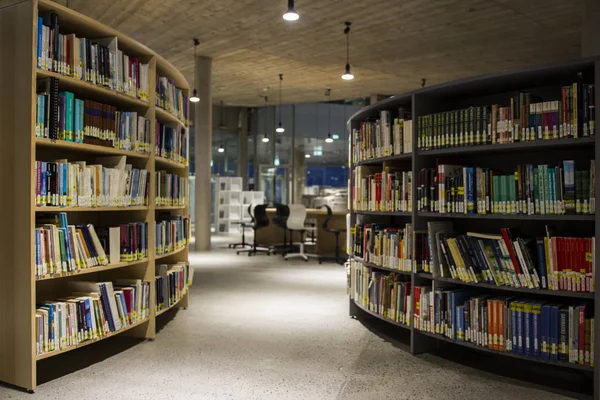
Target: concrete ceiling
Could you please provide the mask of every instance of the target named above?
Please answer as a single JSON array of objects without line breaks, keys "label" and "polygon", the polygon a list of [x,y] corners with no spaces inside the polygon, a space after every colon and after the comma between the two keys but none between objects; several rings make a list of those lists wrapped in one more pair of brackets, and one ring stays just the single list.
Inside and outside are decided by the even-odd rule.
[{"label": "concrete ceiling", "polygon": [[[284,73],[284,103],[323,101],[324,88],[333,88],[332,99],[354,98],[379,93],[390,94],[399,93],[419,87],[423,77],[431,84],[499,70],[576,58],[580,55],[582,0],[296,0],[296,8],[301,18],[292,24],[281,19],[288,3],[284,0],[69,0],[69,7],[111,26],[145,44],[166,58],[182,71],[193,86],[193,36],[200,39],[198,54],[213,58],[213,101],[239,105],[263,105],[260,95],[267,94],[274,103],[278,96],[278,73]],[[353,21],[351,37],[351,65],[356,78],[348,83],[340,79],[345,63],[344,23]]]}]

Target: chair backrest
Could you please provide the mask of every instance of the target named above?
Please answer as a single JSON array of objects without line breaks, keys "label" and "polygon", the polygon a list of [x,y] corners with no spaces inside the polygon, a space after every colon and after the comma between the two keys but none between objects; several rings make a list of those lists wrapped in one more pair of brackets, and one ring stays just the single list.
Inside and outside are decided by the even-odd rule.
[{"label": "chair backrest", "polygon": [[288,229],[297,230],[301,230],[305,229],[306,211],[305,205],[300,204],[293,204],[289,206],[289,216],[287,219],[287,225],[286,223]]},{"label": "chair backrest", "polygon": [[327,215],[322,225],[323,229],[326,231],[330,231],[328,224],[331,219],[333,215],[331,207],[325,204],[325,205],[322,206],[326,209],[327,213]]},{"label": "chair backrest", "polygon": [[269,225],[269,218],[268,218],[266,210],[267,206],[265,205],[256,205],[254,208],[254,229],[258,228],[265,227]]},{"label": "chair backrest", "polygon": [[253,210],[255,206],[255,204],[250,204],[247,211],[249,216],[251,217],[251,221],[253,224],[255,220]]},{"label": "chair backrest", "polygon": [[281,227],[285,228],[287,225],[287,220],[290,214],[290,208],[286,205],[278,203],[275,204],[276,211],[274,219],[274,223]]}]

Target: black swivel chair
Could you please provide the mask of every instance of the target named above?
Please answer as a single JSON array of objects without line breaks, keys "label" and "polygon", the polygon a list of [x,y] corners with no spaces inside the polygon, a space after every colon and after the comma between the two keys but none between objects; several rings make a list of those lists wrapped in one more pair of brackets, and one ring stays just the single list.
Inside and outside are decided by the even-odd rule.
[{"label": "black swivel chair", "polygon": [[254,232],[253,244],[251,249],[239,250],[236,254],[247,252],[249,257],[253,254],[261,253],[265,253],[270,256],[270,250],[267,248],[258,248],[258,245],[256,237],[257,231],[269,225],[269,219],[266,212],[267,205],[256,205],[254,208],[253,220],[253,224],[251,226]]},{"label": "black swivel chair", "polygon": [[291,232],[290,235],[290,241],[288,244],[288,235],[287,222],[290,212],[289,206],[282,204],[276,202],[275,207],[276,211],[274,216],[273,221],[276,225],[282,228],[284,233],[283,237],[284,239],[283,243],[271,246],[271,251],[274,253],[280,253],[284,255],[288,252],[292,251],[293,247],[291,243]]},{"label": "black swivel chair", "polygon": [[335,257],[319,257],[319,263],[326,262],[335,262],[342,265],[346,262],[340,255],[339,237],[341,233],[346,231],[346,229],[334,228],[329,227],[329,223],[333,216],[332,209],[327,205],[322,206],[327,209],[327,216],[322,226],[324,231],[334,234],[335,238]]},{"label": "black swivel chair", "polygon": [[242,241],[238,243],[229,244],[228,247],[234,249],[238,247],[238,246],[243,248],[246,247],[252,247],[252,244],[246,242],[245,239],[245,229],[247,228],[251,228],[254,224],[254,218],[252,215],[252,205],[249,205],[248,210],[248,214],[252,218],[251,222],[239,222],[242,232]]}]

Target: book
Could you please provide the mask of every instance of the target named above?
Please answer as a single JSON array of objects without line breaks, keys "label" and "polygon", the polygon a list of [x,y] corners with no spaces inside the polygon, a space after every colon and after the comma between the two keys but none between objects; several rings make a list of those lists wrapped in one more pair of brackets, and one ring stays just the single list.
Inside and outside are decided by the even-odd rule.
[{"label": "book", "polygon": [[188,179],[175,174],[171,174],[165,171],[156,171],[155,176],[155,186],[156,190],[155,201],[155,206],[185,206],[189,190],[188,185]]},{"label": "book", "polygon": [[161,216],[156,222],[155,228],[156,234],[156,255],[161,255],[176,251],[184,247],[188,242],[190,235],[190,227],[189,218],[180,216],[166,216]]},{"label": "book", "polygon": [[157,121],[155,125],[155,144],[156,156],[162,157],[174,161],[187,165],[189,161],[189,129],[181,127],[177,128],[174,128]]},{"label": "book", "polygon": [[176,87],[175,82],[165,77],[161,77],[156,73],[156,96],[155,105],[176,116],[182,121],[187,121],[188,117],[188,98],[182,89]]}]

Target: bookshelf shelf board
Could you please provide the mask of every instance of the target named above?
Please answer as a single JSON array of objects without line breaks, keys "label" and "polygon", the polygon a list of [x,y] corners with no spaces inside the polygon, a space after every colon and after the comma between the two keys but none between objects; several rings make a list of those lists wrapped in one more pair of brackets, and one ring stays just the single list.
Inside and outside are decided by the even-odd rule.
[{"label": "bookshelf shelf board", "polygon": [[80,143],[69,142],[61,140],[55,140],[44,138],[36,138],[35,141],[37,147],[44,148],[66,149],[86,153],[106,155],[121,155],[138,158],[146,159],[150,158],[148,154],[125,150],[117,149],[109,147]]},{"label": "bookshelf shelf board", "polygon": [[538,295],[552,296],[570,298],[590,299],[594,299],[595,295],[594,293],[586,292],[560,291],[539,289],[517,288],[505,286],[498,286],[487,283],[468,283],[456,279],[441,277],[434,277],[430,274],[426,273],[417,273],[416,275],[421,278],[430,279],[439,282],[446,282],[459,285],[475,287],[501,291],[510,292]]},{"label": "bookshelf shelf board", "polygon": [[155,108],[157,120],[163,123],[175,123],[185,127],[186,123],[178,118],[177,116],[164,109],[157,106]]},{"label": "bookshelf shelf board", "polygon": [[188,167],[186,165],[182,163],[167,159],[159,156],[155,156],[155,162],[157,167],[164,167],[179,168],[183,169]]},{"label": "bookshelf shelf board", "polygon": [[385,318],[381,315],[371,311],[363,307],[353,300],[352,300],[357,307],[366,313],[372,316],[391,324],[406,329],[411,329],[411,327],[405,324],[391,320],[387,318]]},{"label": "bookshelf shelf board", "polygon": [[519,359],[561,367],[575,369],[592,372],[594,367],[583,365],[565,362],[550,360],[517,354],[510,352],[504,352],[491,349],[468,342],[453,340],[444,336],[416,329],[413,330],[422,335],[427,336],[450,343],[461,346],[470,348],[475,350]]},{"label": "bookshelf shelf board", "polygon": [[188,288],[186,285],[186,287],[182,294],[180,299],[172,305],[163,309],[159,311],[157,311],[155,315],[158,316],[162,314],[175,307],[183,298],[187,293],[188,292]]},{"label": "bookshelf shelf board", "polygon": [[141,206],[119,207],[115,206],[111,207],[63,207],[49,206],[47,207],[36,207],[35,211],[39,213],[50,212],[84,212],[115,211],[148,211],[150,207],[146,206]]},{"label": "bookshelf shelf board", "polygon": [[478,214],[442,213],[420,211],[418,213],[418,217],[440,218],[446,218],[487,219],[519,220],[566,221],[595,221],[595,215],[583,214],[559,215],[534,215],[512,214]]},{"label": "bookshelf shelf board", "polygon": [[412,212],[398,212],[378,211],[352,211],[356,214],[361,215],[372,215],[393,216],[401,216],[410,217],[412,216]]},{"label": "bookshelf shelf board", "polygon": [[168,257],[179,253],[186,249],[187,245],[186,243],[186,245],[179,249],[175,250],[175,251],[155,256],[155,260]]},{"label": "bookshelf shelf board", "polygon": [[150,103],[148,102],[105,87],[96,85],[89,82],[57,73],[36,68],[36,73],[38,78],[45,78],[50,77],[59,78],[61,89],[73,91],[81,91],[92,95],[95,100],[102,101],[114,106],[132,106],[148,108]]},{"label": "bookshelf shelf board", "polygon": [[393,272],[406,275],[411,275],[411,272],[398,270],[396,269],[381,266],[372,263],[366,262],[360,258],[355,256],[351,257],[356,261],[361,263],[366,266],[377,269],[382,270]]},{"label": "bookshelf shelf board", "polygon": [[132,329],[149,321],[151,319],[148,317],[124,328],[116,332],[112,332],[101,338],[86,341],[74,346],[67,347],[63,349],[42,354],[35,357],[38,361],[71,351],[77,349],[81,348],[100,341],[120,334],[131,329]]},{"label": "bookshelf shelf board", "polygon": [[187,207],[184,205],[182,206],[155,206],[155,210],[159,211],[166,210],[183,210]]},{"label": "bookshelf shelf board", "polygon": [[72,272],[36,277],[36,281],[42,281],[47,280],[58,279],[68,277],[79,276],[87,274],[109,270],[117,269],[140,264],[148,262],[148,258],[143,259],[130,262],[121,262],[107,265],[103,266],[93,267],[82,269]]},{"label": "bookshelf shelf board", "polygon": [[550,150],[586,146],[595,143],[595,136],[584,137],[572,139],[539,140],[537,141],[501,144],[477,145],[465,147],[457,147],[429,150],[419,150],[419,156],[454,156],[464,154],[476,154],[474,155],[493,153],[507,153]]},{"label": "bookshelf shelf board", "polygon": [[383,157],[364,160],[358,162],[354,165],[374,165],[381,164],[384,162],[389,161],[393,161],[408,160],[412,159],[412,153],[408,153],[406,154],[402,154]]}]

